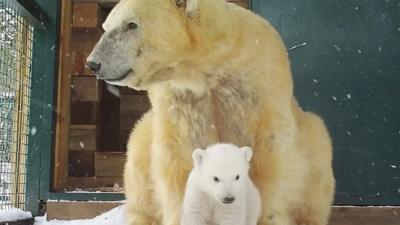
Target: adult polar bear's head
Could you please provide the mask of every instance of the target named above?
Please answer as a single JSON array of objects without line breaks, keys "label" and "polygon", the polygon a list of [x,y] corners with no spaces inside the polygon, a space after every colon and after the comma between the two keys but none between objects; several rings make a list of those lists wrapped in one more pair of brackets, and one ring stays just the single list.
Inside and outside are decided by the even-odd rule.
[{"label": "adult polar bear's head", "polygon": [[193,76],[200,76],[201,72],[206,72],[204,67],[209,66],[211,58],[209,56],[218,52],[229,37],[229,32],[235,30],[224,0],[122,0],[111,12],[103,25],[104,33],[87,59],[87,65],[98,77],[112,84],[131,87],[137,89],[146,89],[154,83],[179,79],[193,79]]}]

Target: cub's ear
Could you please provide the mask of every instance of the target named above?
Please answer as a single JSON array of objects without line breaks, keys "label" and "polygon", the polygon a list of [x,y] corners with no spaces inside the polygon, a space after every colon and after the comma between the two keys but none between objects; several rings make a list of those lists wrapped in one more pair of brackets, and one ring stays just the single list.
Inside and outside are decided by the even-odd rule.
[{"label": "cub's ear", "polygon": [[194,163],[195,167],[198,167],[202,165],[204,158],[204,151],[202,149],[198,148],[193,151],[192,156]]},{"label": "cub's ear", "polygon": [[194,15],[198,7],[199,1],[201,0],[176,0],[176,4],[178,8],[182,8],[184,9],[186,14],[190,17]]},{"label": "cub's ear", "polygon": [[252,157],[252,149],[250,147],[246,146],[243,147],[239,149],[243,151],[244,151],[244,155],[246,160],[247,160],[249,163]]}]

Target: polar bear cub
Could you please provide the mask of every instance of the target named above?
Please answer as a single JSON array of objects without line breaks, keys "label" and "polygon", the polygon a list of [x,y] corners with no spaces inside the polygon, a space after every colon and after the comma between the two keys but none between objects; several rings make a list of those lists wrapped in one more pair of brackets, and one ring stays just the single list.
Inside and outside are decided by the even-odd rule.
[{"label": "polar bear cub", "polygon": [[184,198],[181,225],[216,225],[256,225],[260,216],[261,206],[261,202],[259,192],[251,180],[248,175],[249,169],[249,162],[252,156],[252,149],[249,147],[239,147],[229,144],[216,144],[204,150],[200,149],[196,149],[192,155],[194,162],[194,167],[189,175]]}]

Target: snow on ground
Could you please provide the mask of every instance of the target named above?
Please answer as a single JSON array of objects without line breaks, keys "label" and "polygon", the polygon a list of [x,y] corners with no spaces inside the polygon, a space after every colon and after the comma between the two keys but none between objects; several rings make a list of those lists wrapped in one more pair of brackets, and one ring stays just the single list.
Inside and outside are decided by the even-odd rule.
[{"label": "snow on ground", "polygon": [[26,212],[20,209],[14,208],[10,208],[12,209],[0,209],[0,222],[8,222],[20,220],[32,218],[32,214],[30,212]]},{"label": "snow on ground", "polygon": [[46,217],[39,217],[35,218],[35,222],[34,225],[126,225],[125,214],[126,205],[121,205],[92,219],[78,220],[68,220],[70,221],[58,220],[46,221]]}]

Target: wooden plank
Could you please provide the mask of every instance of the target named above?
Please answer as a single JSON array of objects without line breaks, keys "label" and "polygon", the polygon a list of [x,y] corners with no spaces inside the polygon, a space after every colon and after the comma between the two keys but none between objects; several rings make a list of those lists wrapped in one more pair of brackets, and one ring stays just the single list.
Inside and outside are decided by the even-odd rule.
[{"label": "wooden plank", "polygon": [[333,207],[329,225],[400,225],[400,207]]},{"label": "wooden plank", "polygon": [[114,92],[118,91],[117,87],[107,84],[103,81],[100,81],[102,97],[99,104],[99,125],[101,129],[99,133],[98,144],[98,151],[105,151],[108,149],[119,150],[117,146],[119,146],[120,124],[120,101],[119,94]]},{"label": "wooden plank", "polygon": [[74,76],[72,80],[72,101],[85,102],[91,102],[89,101],[95,102],[99,101],[100,96],[99,89],[98,81],[96,77],[92,76]]},{"label": "wooden plank", "polygon": [[84,51],[86,52],[78,51],[74,51],[72,54],[73,67],[72,74],[76,76],[82,75],[93,76],[93,73],[85,66],[86,64],[86,60],[90,53],[91,52]]},{"label": "wooden plank", "polygon": [[[333,207],[329,225],[400,225],[400,207]],[[65,220],[76,219],[85,219],[92,218],[119,205],[122,203],[110,202],[47,202],[47,210],[48,219],[61,219]],[[99,206],[98,204],[105,204]],[[109,207],[105,206],[109,204]]]},{"label": "wooden plank", "polygon": [[71,125],[70,128],[70,150],[91,151],[96,151],[96,139],[97,141],[96,125]]},{"label": "wooden plank", "polygon": [[101,24],[102,20],[101,11],[97,3],[74,3],[73,6],[73,16],[72,27],[75,28],[95,28],[99,26]]},{"label": "wooden plank", "polygon": [[122,176],[125,162],[126,154],[121,152],[96,152],[95,155],[95,177],[114,176]]},{"label": "wooden plank", "polygon": [[123,185],[123,181],[122,176],[116,176],[114,177],[69,177],[68,179],[68,183],[66,187],[67,190],[75,190],[80,189],[78,190],[92,191],[103,190],[108,188],[108,191],[119,192],[122,190],[120,189]]},{"label": "wooden plank", "polygon": [[71,102],[71,109],[69,109],[71,114],[71,124],[88,125],[92,125],[97,124],[98,114],[98,106],[97,102]]},{"label": "wooden plank", "polygon": [[114,208],[122,204],[123,203],[117,202],[47,202],[47,219],[50,220],[58,219],[59,220],[70,220],[85,219],[89,219],[101,214]]},{"label": "wooden plank", "polygon": [[70,151],[69,154],[69,160],[68,173],[69,177],[89,177],[94,176],[94,154],[93,152],[83,151]]},{"label": "wooden plank", "polygon": [[148,111],[150,108],[150,102],[147,96],[148,95],[121,95],[120,100],[120,114],[123,115],[132,115],[136,116],[137,115],[141,115]]},{"label": "wooden plank", "polygon": [[60,16],[61,20],[60,35],[59,58],[58,82],[57,87],[57,111],[55,141],[55,149],[54,158],[55,162],[53,184],[53,190],[58,191],[62,190],[66,184],[68,175],[68,160],[69,138],[70,111],[71,81],[71,56],[70,52],[71,46],[71,34],[72,12],[72,4],[71,0],[64,0],[62,3],[61,14]]},{"label": "wooden plank", "polygon": [[74,30],[72,37],[72,51],[74,51],[91,52],[93,48],[97,42],[100,38],[103,32],[101,29],[81,29],[79,30]]}]

